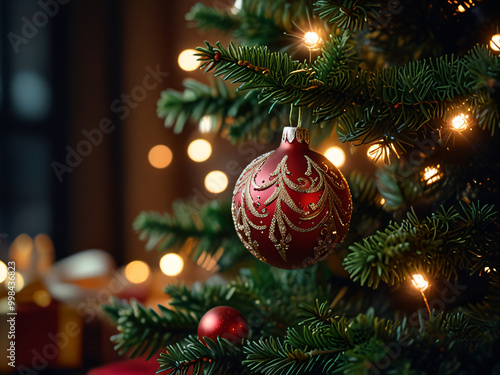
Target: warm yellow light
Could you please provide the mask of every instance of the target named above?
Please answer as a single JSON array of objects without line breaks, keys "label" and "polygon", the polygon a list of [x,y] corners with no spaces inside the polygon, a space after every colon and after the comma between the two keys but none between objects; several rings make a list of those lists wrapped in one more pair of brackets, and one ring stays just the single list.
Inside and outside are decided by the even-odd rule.
[{"label": "warm yellow light", "polygon": [[178,254],[170,253],[163,256],[160,261],[160,268],[163,273],[168,276],[175,276],[179,274],[182,270],[184,265],[184,261]]},{"label": "warm yellow light", "polygon": [[15,272],[15,291],[18,292],[19,292],[24,288],[25,284],[24,278],[21,273],[17,272]]},{"label": "warm yellow light", "polygon": [[418,274],[416,274],[412,276],[412,282],[415,287],[421,291],[424,291],[429,286],[428,282],[424,279],[422,275]]},{"label": "warm yellow light", "polygon": [[470,117],[469,116],[464,114],[461,114],[457,116],[452,120],[452,125],[453,129],[459,132],[460,132],[466,129],[468,125],[468,121],[466,120]]},{"label": "warm yellow light", "polygon": [[214,193],[220,193],[224,191],[228,185],[228,179],[225,173],[216,170],[208,173],[204,180],[205,187],[209,192]]},{"label": "warm yellow light", "polygon": [[51,302],[51,298],[49,293],[45,290],[37,290],[33,295],[33,300],[35,303],[41,307],[45,307],[49,306]]},{"label": "warm yellow light", "polygon": [[423,173],[423,180],[426,181],[427,185],[429,185],[441,179],[442,175],[439,164],[435,165],[437,166],[429,166],[424,168]]},{"label": "warm yellow light", "polygon": [[126,279],[132,283],[137,284],[142,283],[147,280],[150,274],[150,268],[145,262],[141,261],[131,261],[125,268],[124,272]]},{"label": "warm yellow light", "polygon": [[8,269],[5,263],[1,261],[0,262],[0,283],[4,282],[6,280],[8,273]]},{"label": "warm yellow light", "polygon": [[494,268],[491,269],[491,268],[487,266],[484,268],[484,272],[487,273],[489,273],[493,271],[494,272],[496,272],[496,269]]},{"label": "warm yellow light", "polygon": [[307,48],[314,49],[312,48],[317,48],[321,42],[321,38],[319,36],[316,32],[306,32],[304,36],[304,44]]},{"label": "warm yellow light", "polygon": [[231,12],[234,14],[236,14],[241,10],[242,6],[242,0],[235,0],[233,7],[231,8]]},{"label": "warm yellow light", "polygon": [[458,6],[458,11],[460,12],[464,12],[467,10],[461,5]]},{"label": "warm yellow light", "polygon": [[380,205],[384,205],[386,201],[385,198],[381,198],[380,203]]},{"label": "warm yellow light", "polygon": [[156,168],[160,169],[165,168],[171,163],[173,156],[172,151],[167,146],[163,145],[157,145],[152,147],[148,155],[148,159],[151,165]]},{"label": "warm yellow light", "polygon": [[194,56],[195,53],[199,53],[196,50],[192,49],[186,49],[179,54],[178,59],[178,63],[181,68],[182,69],[186,71],[191,71],[195,70],[199,67],[200,63],[201,62],[197,61],[197,56]]},{"label": "warm yellow light", "polygon": [[490,42],[490,46],[492,50],[496,51],[500,51],[500,34],[497,34],[493,35]]},{"label": "warm yellow light", "polygon": [[202,117],[199,123],[199,131],[202,133],[207,133],[212,131],[212,120],[211,116],[207,115],[206,115]]},{"label": "warm yellow light", "polygon": [[341,148],[337,147],[329,147],[324,154],[326,158],[330,160],[336,167],[340,167],[344,164],[345,160],[345,154],[343,150]]},{"label": "warm yellow light", "polygon": [[193,161],[198,162],[202,162],[208,159],[212,153],[212,149],[211,144],[207,141],[203,139],[196,139],[189,144],[187,151],[189,156]]}]

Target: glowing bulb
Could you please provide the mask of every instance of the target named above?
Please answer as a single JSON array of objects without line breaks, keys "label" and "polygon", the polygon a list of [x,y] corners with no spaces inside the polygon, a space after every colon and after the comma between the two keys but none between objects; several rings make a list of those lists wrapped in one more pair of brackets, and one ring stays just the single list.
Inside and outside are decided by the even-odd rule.
[{"label": "glowing bulb", "polygon": [[228,184],[228,179],[225,173],[216,170],[216,171],[209,172],[205,178],[204,184],[206,189],[210,192],[215,194],[223,192],[227,188]]},{"label": "glowing bulb", "polygon": [[415,287],[421,291],[424,291],[429,286],[428,282],[424,279],[422,275],[418,274],[416,274],[412,276],[412,282]]},{"label": "glowing bulb", "polygon": [[184,261],[178,254],[170,253],[163,256],[160,261],[160,268],[163,273],[168,276],[175,276],[179,274],[182,270],[184,265]]},{"label": "glowing bulb", "polygon": [[441,179],[442,175],[442,174],[440,170],[440,165],[438,164],[439,165],[425,167],[423,171],[423,180],[426,181],[427,185],[433,184],[435,182]]},{"label": "glowing bulb", "polygon": [[8,269],[4,262],[0,261],[0,283],[4,282],[6,280],[8,273]]},{"label": "glowing bulb", "polygon": [[33,295],[33,300],[35,303],[41,307],[45,307],[49,306],[51,302],[51,298],[49,293],[45,290],[37,290]]},{"label": "glowing bulb", "polygon": [[317,48],[321,42],[321,38],[319,36],[316,32],[306,32],[304,36],[304,45],[308,48],[310,49]]},{"label": "glowing bulb", "polygon": [[343,150],[341,148],[337,147],[330,147],[330,148],[326,150],[325,154],[324,154],[326,158],[330,160],[336,167],[340,167],[344,164],[345,160],[345,154]]},{"label": "glowing bulb", "polygon": [[469,116],[467,115],[461,114],[457,116],[452,120],[452,125],[453,129],[459,132],[460,132],[466,129],[468,125],[468,121],[467,120]]},{"label": "glowing bulb", "polygon": [[466,9],[461,5],[458,6],[458,11],[461,12],[461,13],[466,11]]},{"label": "glowing bulb", "polygon": [[211,131],[212,131],[212,120],[211,116],[207,115],[206,115],[202,117],[199,123],[199,131],[202,133],[207,133]]},{"label": "glowing bulb", "polygon": [[124,272],[126,279],[132,283],[137,284],[142,283],[147,280],[150,274],[150,269],[148,265],[144,262],[140,261],[131,261],[125,268]]},{"label": "glowing bulb", "polygon": [[197,56],[193,55],[199,52],[193,49],[186,49],[179,54],[178,59],[178,63],[181,68],[182,69],[186,71],[191,71],[195,70],[199,67],[200,63],[201,62],[197,61]]},{"label": "glowing bulb", "polygon": [[487,273],[489,273],[493,271],[494,272],[496,272],[496,269],[495,268],[491,268],[487,266],[484,268],[484,272]]},{"label": "glowing bulb", "polygon": [[207,141],[203,139],[196,139],[189,144],[187,151],[188,155],[193,161],[198,162],[202,162],[208,159],[212,153],[212,149],[211,144]]},{"label": "glowing bulb", "polygon": [[380,205],[384,205],[386,201],[385,198],[381,198],[380,203]]},{"label": "glowing bulb", "polygon": [[490,42],[490,46],[492,50],[496,51],[500,51],[500,34],[497,34],[493,35]]},{"label": "glowing bulb", "polygon": [[160,169],[165,168],[171,163],[173,156],[172,151],[167,146],[163,145],[157,145],[152,147],[148,155],[148,159],[151,165],[156,168]]}]

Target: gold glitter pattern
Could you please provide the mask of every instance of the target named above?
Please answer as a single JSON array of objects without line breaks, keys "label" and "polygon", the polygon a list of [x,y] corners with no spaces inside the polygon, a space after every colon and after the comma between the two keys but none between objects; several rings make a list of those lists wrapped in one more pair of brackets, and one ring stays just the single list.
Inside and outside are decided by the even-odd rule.
[{"label": "gold glitter pattern", "polygon": [[[267,229],[267,225],[259,225],[253,222],[247,215],[247,210],[257,219],[267,217],[270,213],[264,208],[261,213],[256,210],[251,194],[252,190],[263,191],[274,186],[274,191],[264,203],[266,207],[275,202],[275,206],[273,216],[269,225],[269,238],[275,246],[281,257],[286,261],[289,244],[293,239],[288,228],[300,233],[313,231],[322,226],[321,233],[323,238],[314,249],[315,258],[307,262],[313,264],[330,253],[337,242],[337,231],[335,217],[343,228],[349,225],[352,206],[350,198],[346,208],[334,189],[343,190],[348,188],[342,179],[324,163],[320,166],[305,154],[307,168],[303,177],[296,178],[297,184],[290,179],[291,173],[287,166],[288,155],[284,156],[275,169],[269,176],[268,181],[263,180],[261,185],[256,179],[263,165],[274,151],[259,157],[247,166],[237,181],[233,194],[241,193],[241,205],[237,210],[234,202],[232,206],[232,214],[239,237],[247,249],[258,258],[265,261],[259,251],[259,244],[251,238],[251,228],[261,231]],[[306,207],[299,207],[290,196],[289,190],[300,193],[308,194],[321,193],[318,201],[310,204]],[[300,224],[304,221],[310,221],[311,225],[305,228],[293,223],[283,211],[284,205],[300,215]],[[284,132],[282,136],[291,142],[288,138],[290,132]],[[322,216],[316,223],[312,220]],[[341,216],[346,216],[343,221]]]}]

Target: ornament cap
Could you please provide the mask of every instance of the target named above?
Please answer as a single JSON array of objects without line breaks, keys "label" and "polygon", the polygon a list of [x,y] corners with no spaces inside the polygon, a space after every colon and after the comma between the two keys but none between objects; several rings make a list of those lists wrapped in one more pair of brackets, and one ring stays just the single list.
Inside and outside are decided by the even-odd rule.
[{"label": "ornament cap", "polygon": [[310,141],[309,136],[309,130],[305,128],[299,127],[284,127],[282,135],[282,138],[281,143],[283,143],[287,142],[291,144],[295,140],[299,143],[304,143],[308,145]]}]

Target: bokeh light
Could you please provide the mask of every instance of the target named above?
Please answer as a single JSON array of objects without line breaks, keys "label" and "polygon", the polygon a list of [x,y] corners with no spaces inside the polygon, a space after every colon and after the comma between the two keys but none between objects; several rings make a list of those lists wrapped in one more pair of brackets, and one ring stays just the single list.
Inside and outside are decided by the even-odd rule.
[{"label": "bokeh light", "polygon": [[223,192],[227,188],[228,184],[228,179],[225,173],[221,171],[216,170],[216,171],[209,172],[205,178],[204,184],[206,189],[210,192],[215,194]]},{"label": "bokeh light", "polygon": [[33,300],[37,305],[41,307],[45,307],[49,306],[51,302],[51,298],[49,293],[45,290],[37,290],[33,295]]},{"label": "bokeh light", "polygon": [[429,285],[427,281],[425,280],[423,276],[419,274],[416,274],[412,276],[412,282],[415,287],[421,291],[424,291]]},{"label": "bokeh light", "polygon": [[343,150],[341,148],[337,147],[329,147],[324,154],[326,158],[330,160],[335,166],[339,168],[340,167],[345,163],[345,154]]},{"label": "bokeh light", "polygon": [[4,282],[6,280],[8,273],[8,269],[5,263],[1,261],[0,262],[0,283]]},{"label": "bokeh light", "polygon": [[212,149],[211,144],[207,141],[203,139],[196,139],[189,144],[187,152],[189,157],[196,162],[202,162],[208,159],[212,153]]},{"label": "bokeh light", "polygon": [[496,51],[500,51],[500,34],[497,34],[493,35],[490,41],[490,46],[492,50]]},{"label": "bokeh light", "polygon": [[136,260],[129,263],[125,268],[124,272],[126,279],[132,283],[137,284],[142,283],[147,280],[150,274],[150,268],[145,262]]},{"label": "bokeh light", "polygon": [[151,165],[156,168],[160,169],[165,168],[171,163],[173,156],[172,151],[167,146],[163,145],[157,145],[152,147],[148,155],[148,159]]},{"label": "bokeh light", "polygon": [[193,49],[186,49],[179,54],[178,59],[178,63],[181,68],[182,69],[186,71],[191,71],[195,70],[199,67],[200,63],[201,62],[197,61],[197,56],[193,55],[199,52]]},{"label": "bokeh light", "polygon": [[163,273],[168,276],[175,276],[179,274],[182,270],[184,265],[184,260],[178,254],[170,253],[163,256],[160,260],[160,268]]}]

